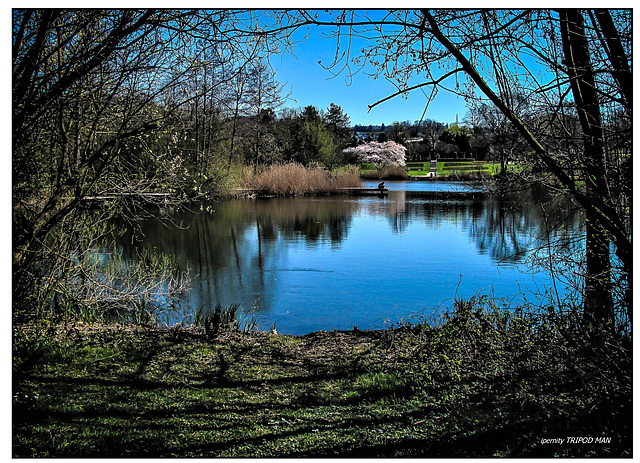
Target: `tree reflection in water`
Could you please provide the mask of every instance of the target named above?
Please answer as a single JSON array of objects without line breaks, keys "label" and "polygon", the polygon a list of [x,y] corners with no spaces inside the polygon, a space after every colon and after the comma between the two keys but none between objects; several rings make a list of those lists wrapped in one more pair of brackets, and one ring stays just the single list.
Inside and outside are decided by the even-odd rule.
[{"label": "tree reflection in water", "polygon": [[[390,191],[386,198],[337,196],[231,200],[203,205],[202,211],[170,213],[171,221],[180,226],[166,226],[153,219],[138,223],[141,234],[126,233],[120,241],[125,257],[135,255],[134,248],[151,249],[173,256],[180,270],[188,269],[194,277],[188,303],[194,309],[241,303],[246,313],[255,313],[265,317],[262,327],[269,326],[272,309],[276,307],[283,313],[281,296],[297,290],[307,295],[287,302],[304,307],[306,317],[314,306],[335,297],[335,292],[340,288],[342,298],[367,296],[367,287],[389,293],[396,278],[400,284],[410,276],[425,269],[407,267],[402,273],[401,265],[440,259],[446,265],[446,252],[455,250],[432,249],[432,233],[452,234],[452,230],[459,230],[474,244],[477,256],[487,255],[495,266],[523,264],[534,255],[538,258],[544,253],[531,254],[532,249],[550,249],[548,243],[554,242],[554,253],[579,254],[581,244],[573,238],[583,232],[583,220],[570,204],[555,198],[530,192],[504,197],[458,192],[446,195],[432,192]],[[376,251],[387,256],[384,263],[389,274],[368,280],[376,266]],[[458,277],[465,272],[464,259],[451,261],[454,268],[442,270]],[[396,267],[392,249],[400,244],[403,248]],[[407,253],[412,249],[425,255],[422,261]],[[416,280],[413,285],[434,287],[435,283]],[[388,224],[387,233],[377,227],[379,220]],[[358,301],[343,301],[345,306],[358,307]],[[443,291],[451,291],[450,285],[441,280]],[[438,238],[440,249],[447,240],[447,236]],[[372,306],[378,298],[360,302]],[[376,235],[362,242],[367,231]],[[469,262],[478,257],[468,255]],[[452,293],[437,299],[452,297]]]}]

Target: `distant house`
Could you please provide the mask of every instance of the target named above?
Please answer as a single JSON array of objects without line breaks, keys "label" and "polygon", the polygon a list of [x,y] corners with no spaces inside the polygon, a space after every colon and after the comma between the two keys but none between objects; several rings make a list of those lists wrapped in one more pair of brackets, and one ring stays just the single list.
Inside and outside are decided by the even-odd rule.
[{"label": "distant house", "polygon": [[364,132],[358,131],[360,132],[355,132],[355,135],[357,139],[363,141],[370,137],[373,141],[377,141],[379,134],[384,132]]}]

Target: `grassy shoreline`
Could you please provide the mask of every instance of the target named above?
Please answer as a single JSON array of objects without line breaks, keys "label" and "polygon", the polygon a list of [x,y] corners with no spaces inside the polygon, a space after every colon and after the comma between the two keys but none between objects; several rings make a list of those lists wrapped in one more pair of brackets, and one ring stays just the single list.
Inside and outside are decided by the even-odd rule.
[{"label": "grassy shoreline", "polygon": [[[371,165],[348,166],[332,171],[328,171],[317,166],[304,166],[294,163],[272,165],[258,172],[254,172],[248,168],[243,171],[241,187],[234,191],[234,195],[279,196],[314,194],[327,194],[339,192],[345,188],[358,187],[363,180],[422,180],[426,179],[425,175],[429,172],[429,161],[426,162],[413,162],[412,165],[421,165],[423,170],[419,171],[401,166],[389,166],[378,169]],[[429,178],[431,180],[477,180],[482,178],[494,176],[500,164],[480,162],[462,162],[450,163],[438,162],[438,176]]]},{"label": "grassy shoreline", "polygon": [[[147,457],[170,456],[242,457],[403,456],[631,456],[631,352],[620,344],[597,347],[566,330],[548,325],[533,325],[523,318],[504,319],[504,315],[460,310],[437,327],[424,324],[377,331],[320,332],[302,336],[255,333],[221,332],[211,335],[200,328],[160,330],[136,327],[80,325],[49,327],[46,335],[33,326],[14,326],[13,457]],[[608,438],[608,443],[568,444],[568,436]],[[562,444],[543,440],[565,438]]]}]

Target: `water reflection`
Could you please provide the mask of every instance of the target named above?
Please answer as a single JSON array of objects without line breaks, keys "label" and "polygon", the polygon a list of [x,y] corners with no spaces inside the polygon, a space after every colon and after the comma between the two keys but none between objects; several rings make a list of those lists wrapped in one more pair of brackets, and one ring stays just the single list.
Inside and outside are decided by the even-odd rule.
[{"label": "water reflection", "polygon": [[467,232],[476,245],[479,253],[489,254],[496,263],[518,263],[525,259],[527,252],[534,247],[550,240],[562,247],[575,246],[575,240],[561,240],[568,232],[573,236],[583,228],[582,216],[578,208],[565,198],[547,195],[540,191],[525,190],[507,195],[492,195],[476,191],[460,191],[442,195],[436,192],[404,191],[390,191],[387,201],[374,201],[362,203],[362,207],[368,214],[386,216],[393,233],[401,233],[415,221],[419,221],[436,230],[444,223],[459,226]]},{"label": "water reflection", "polygon": [[262,328],[267,328],[276,320],[280,332],[299,334],[319,329],[350,329],[354,324],[365,328],[382,318],[397,316],[434,306],[453,295],[460,280],[469,294],[490,286],[502,293],[516,292],[522,278],[520,270],[529,250],[546,242],[548,234],[569,234],[582,228],[582,221],[569,205],[558,200],[529,192],[509,197],[490,196],[475,192],[457,190],[447,195],[426,191],[392,191],[386,198],[337,196],[234,200],[208,204],[198,211],[172,213],[171,218],[175,226],[161,225],[159,220],[149,220],[139,224],[142,235],[126,234],[121,241],[124,255],[132,257],[134,248],[148,248],[174,256],[180,269],[188,269],[195,278],[188,302],[193,308],[241,303],[246,312],[259,314]]}]

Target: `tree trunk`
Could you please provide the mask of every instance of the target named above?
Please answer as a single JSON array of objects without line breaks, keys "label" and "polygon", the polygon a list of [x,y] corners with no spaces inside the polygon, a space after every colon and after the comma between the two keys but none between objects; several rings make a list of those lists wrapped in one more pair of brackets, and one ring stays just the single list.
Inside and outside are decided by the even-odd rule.
[{"label": "tree trunk", "polygon": [[613,311],[609,242],[607,235],[593,218],[591,213],[587,212],[586,217],[586,272],[585,279],[583,323],[592,329],[613,327],[614,318]]},{"label": "tree trunk", "polygon": [[612,73],[618,84],[621,93],[624,97],[624,107],[630,115],[631,113],[633,98],[633,80],[628,58],[622,46],[619,35],[608,10],[604,9],[596,9],[595,14],[603,34],[604,47],[613,66]]},{"label": "tree trunk", "polygon": [[586,183],[586,191],[578,186],[574,180],[542,145],[510,107],[493,91],[469,60],[444,34],[435,19],[428,10],[422,10],[430,31],[439,42],[449,51],[479,88],[511,122],[542,162],[557,178],[586,211],[588,220],[586,288],[584,306],[584,319],[596,329],[610,327],[613,315],[610,274],[609,245],[611,236],[615,237],[616,252],[626,267],[631,265],[632,247],[627,231],[609,198],[606,176],[607,172],[603,144],[601,117],[584,29],[582,14],[576,10],[563,10],[559,12],[562,38],[568,72],[571,82],[571,88],[579,115],[584,135],[584,179]]},{"label": "tree trunk", "polygon": [[[583,15],[578,10],[562,10],[560,14],[561,32],[564,53],[573,96],[577,107],[584,140],[584,178],[589,196],[598,198],[606,203],[609,196],[605,174],[607,169],[603,138],[602,121],[585,31]],[[613,310],[609,245],[609,236],[595,214],[587,209],[586,264],[584,303],[584,323],[595,328],[611,328],[613,324]]]}]

